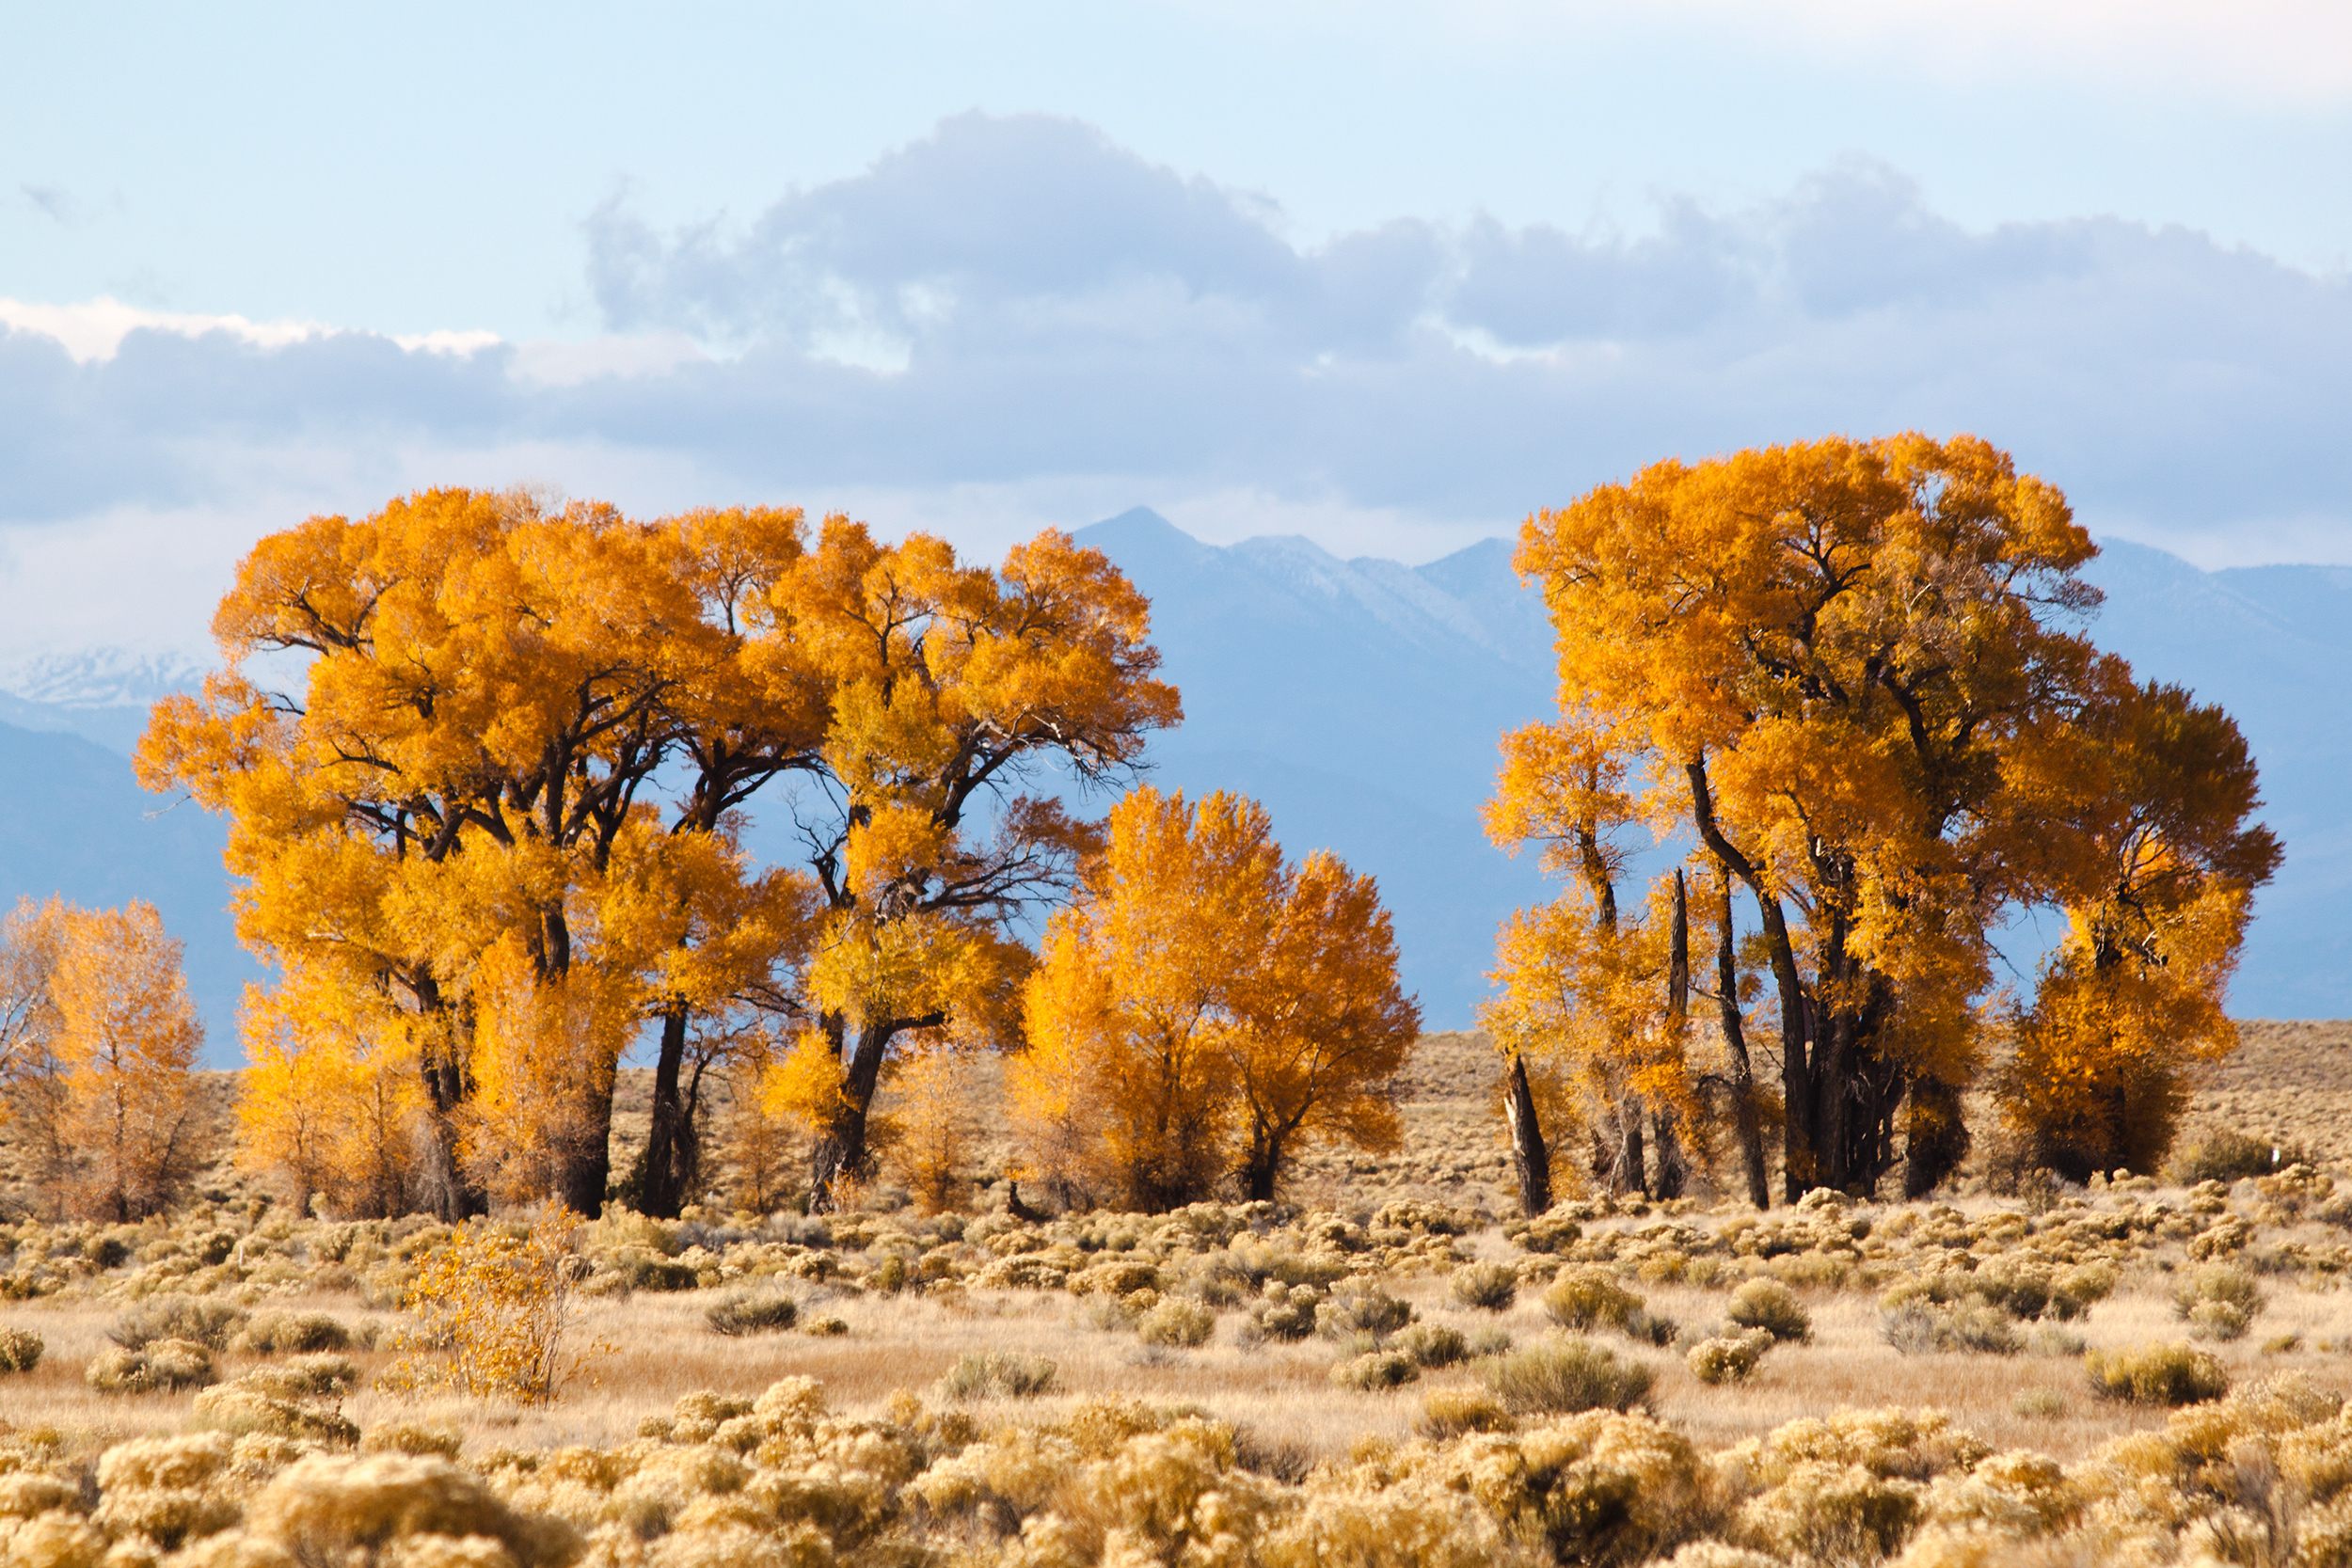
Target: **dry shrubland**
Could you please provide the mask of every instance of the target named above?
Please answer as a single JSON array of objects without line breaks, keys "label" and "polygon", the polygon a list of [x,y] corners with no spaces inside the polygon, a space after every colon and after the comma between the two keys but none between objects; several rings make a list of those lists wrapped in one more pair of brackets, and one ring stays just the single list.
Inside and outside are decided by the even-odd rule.
[{"label": "dry shrubland", "polygon": [[[565,1236],[545,1219],[320,1221],[216,1172],[193,1207],[135,1222],[1,1225],[0,1561],[78,1565],[454,1561],[497,1568],[791,1562],[1647,1563],[2338,1562],[2352,1539],[2352,1121],[2250,1122],[2252,1138],[2300,1141],[2312,1164],[2226,1182],[2122,1178],[1996,1197],[1973,1179],[1948,1202],[1867,1203],[1826,1193],[1763,1212],[1715,1199],[1580,1198],[1534,1221],[1504,1220],[1507,1169],[1442,1132],[1486,1115],[1492,1060],[1460,1038],[1424,1041],[1399,1153],[1357,1175],[1352,1153],[1307,1169],[1295,1200],[1015,1218],[983,1162],[975,1211],[933,1212],[877,1186],[861,1211],[819,1217],[698,1210],[664,1222],[616,1210]],[[434,1354],[432,1306],[466,1250],[504,1266],[510,1296],[543,1277],[570,1291],[552,1354],[582,1361],[582,1377],[532,1405],[401,1374]],[[2295,1041],[2352,1053],[2344,1030]],[[2201,1097],[2191,1129],[2219,1124]]]}]

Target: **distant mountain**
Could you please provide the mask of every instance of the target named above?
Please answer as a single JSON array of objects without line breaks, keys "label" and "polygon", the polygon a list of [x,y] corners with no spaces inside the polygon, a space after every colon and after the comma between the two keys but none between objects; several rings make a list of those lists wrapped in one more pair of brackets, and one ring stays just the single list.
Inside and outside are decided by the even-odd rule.
[{"label": "distant mountain", "polygon": [[192,993],[208,1025],[207,1059],[220,1065],[235,1059],[235,1011],[244,984],[260,972],[239,947],[226,908],[230,890],[221,863],[226,826],[190,803],[173,804],[138,787],[126,756],[75,735],[0,723],[0,908],[11,907],[21,895],[43,898],[55,894],[86,907],[113,906],[139,897],[156,905],[170,934],[183,940]]},{"label": "distant mountain", "polygon": [[[1326,846],[1377,878],[1396,921],[1407,975],[1433,1027],[1466,1024],[1485,986],[1497,921],[1545,892],[1533,863],[1493,850],[1478,825],[1502,731],[1549,712],[1553,697],[1549,629],[1537,595],[1517,584],[1505,542],[1487,541],[1418,568],[1374,559],[1343,560],[1301,538],[1258,538],[1225,547],[1203,545],[1151,512],[1137,509],[1078,532],[1123,567],[1153,602],[1153,635],[1184,698],[1185,723],[1152,746],[1155,781],[1196,792],[1230,786],[1260,797],[1292,853]],[[2352,569],[2276,567],[2206,573],[2160,551],[2111,542],[2089,575],[2108,595],[2093,634],[2145,673],[2187,685],[2239,717],[2263,765],[2268,820],[2287,844],[2285,871],[2262,896],[2232,1006],[2243,1017],[2352,1017],[2352,827],[2342,811],[2352,758]],[[230,934],[219,822],[137,791],[125,758],[154,696],[193,683],[199,672],[187,663],[103,653],[1,673],[0,897],[61,892],[82,903],[151,897],[187,944],[192,982],[213,1029],[215,1060],[232,1058],[234,999],[252,969]],[[783,849],[788,826],[780,813],[748,840]],[[2011,958],[2024,971],[2032,963],[2029,930]]]}]

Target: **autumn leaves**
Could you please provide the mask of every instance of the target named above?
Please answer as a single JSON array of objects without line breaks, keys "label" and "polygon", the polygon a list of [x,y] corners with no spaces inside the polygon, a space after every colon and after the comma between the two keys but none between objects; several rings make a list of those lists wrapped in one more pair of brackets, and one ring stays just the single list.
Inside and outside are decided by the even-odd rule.
[{"label": "autumn leaves", "polygon": [[[1302,1143],[1395,1139],[1395,1078],[1418,1023],[1373,884],[1324,852],[1286,861],[1254,802],[1133,790],[1095,820],[1100,787],[1130,784],[1151,734],[1179,721],[1137,591],[1104,557],[1049,531],[984,568],[923,534],[887,545],[850,520],[753,508],[640,521],[600,506],[441,490],[272,535],[246,562],[215,623],[226,665],[202,694],[159,707],[139,758],[144,778],[229,815],[242,934],[276,975],[248,1004],[244,1158],[344,1213],[550,1198],[592,1213],[612,1194],[669,1215],[705,1182],[709,1075],[750,1081],[748,1116],[802,1129],[813,1208],[869,1167],[881,1085],[903,1075],[918,1188],[942,1202],[960,1180],[946,1117],[974,1052],[1010,1050],[1009,1109],[1035,1192],[1161,1209],[1226,1189],[1266,1196]],[[2090,545],[2058,494],[1983,442],[1907,437],[1782,448],[1650,469],[1528,522],[1518,559],[1558,629],[1561,714],[1509,736],[1489,827],[1500,843],[1539,845],[1562,895],[1505,926],[1486,1024],[1528,1081],[1516,1134],[1551,1176],[1661,1194],[1734,1162],[1749,1194],[1939,1182],[1967,1147],[1960,1097],[1989,1072],[1995,1033],[2018,1042],[1993,1078],[2032,1157],[2070,1173],[2153,1158],[2187,1057],[2229,1047],[2220,1002],[2252,893],[2275,863],[2244,744],[2225,715],[2133,677],[2081,633]],[[2026,998],[1996,983],[1994,925],[2027,906],[2064,910],[2071,931]],[[610,1168],[617,1064],[640,1037],[653,1053],[651,1131],[633,1169]]]},{"label": "autumn leaves", "polygon": [[[2277,864],[2276,841],[2249,819],[2258,803],[2251,757],[2230,719],[2176,689],[2141,684],[2082,633],[2098,595],[2077,574],[2095,550],[2058,493],[1983,442],[1906,436],[1758,450],[1694,466],[1664,462],[1526,525],[1518,564],[1542,589],[1558,635],[1560,716],[1510,736],[1490,829],[1503,845],[1538,844],[1562,896],[1506,927],[1489,1029],[1529,1069],[1552,1122],[1551,1155],[1609,1186],[1655,1192],[1679,1177],[1659,1144],[1735,1142],[1750,1192],[1768,1194],[1763,1125],[1778,1123],[1778,1185],[1791,1199],[1814,1185],[1869,1192],[1896,1171],[1915,1196],[1940,1183],[1968,1147],[1961,1097],[1986,1073],[1998,1036],[2017,1042],[1993,1079],[2025,1157],[2069,1174],[2154,1164],[2169,1142],[2185,1064],[2235,1044],[2221,1003],[2253,892]],[[2025,997],[1999,984],[1994,934],[2007,913],[2056,907],[2068,930]],[[1629,886],[1629,853],[1646,841],[1683,863]],[[1690,1015],[1695,989],[1717,1024],[1703,1035]]]}]

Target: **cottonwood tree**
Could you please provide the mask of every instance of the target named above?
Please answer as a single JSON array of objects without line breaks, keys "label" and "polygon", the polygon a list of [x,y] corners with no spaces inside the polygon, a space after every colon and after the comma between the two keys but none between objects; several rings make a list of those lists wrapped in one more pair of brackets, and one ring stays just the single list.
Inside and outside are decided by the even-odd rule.
[{"label": "cottonwood tree", "polygon": [[[2086,832],[2058,832],[2104,784],[2088,761],[2122,680],[2077,627],[2099,596],[2077,574],[2095,550],[2058,494],[1982,440],[1910,436],[1863,442],[1841,439],[1753,451],[1700,464],[1661,463],[1527,523],[1517,564],[1542,587],[1559,649],[1561,718],[1515,741],[1522,754],[1601,759],[1622,785],[1628,817],[1689,847],[1698,871],[1741,892],[1775,1002],[1784,1190],[1870,1189],[1899,1164],[1909,1192],[1931,1189],[1965,1151],[1960,1095],[1980,1069],[1994,926],[2006,911],[2071,897]],[[2214,799],[2204,808],[2230,832],[2240,829],[2247,802]]]},{"label": "cottonwood tree", "polygon": [[[638,523],[600,505],[455,490],[419,493],[363,519],[319,517],[257,546],[215,619],[226,667],[199,699],[160,704],[139,753],[143,779],[228,813],[242,936],[283,974],[307,976],[287,1001],[325,1011],[298,1040],[347,1026],[404,1042],[422,1089],[430,1201],[452,1216],[537,1186],[580,1213],[596,1213],[609,1187],[612,1103],[619,1053],[650,1022],[657,1037],[652,1137],[631,1184],[644,1208],[674,1213],[693,1177],[699,1074],[769,1013],[805,1024],[796,1077],[818,1125],[817,1197],[865,1157],[863,1117],[893,1043],[912,1031],[986,1028],[991,996],[1006,1006],[1026,958],[1003,924],[1032,902],[1066,891],[1091,828],[1018,785],[1048,756],[1101,779],[1135,763],[1146,731],[1178,717],[1174,690],[1153,679],[1143,599],[1098,555],[1052,533],[1012,553],[1002,574],[962,565],[935,539],[882,547],[847,519],[831,518],[811,549],[799,513],[750,508]],[[759,801],[799,823],[806,865],[755,866],[735,836],[740,812],[787,774],[800,785]],[[808,1069],[830,1052],[834,1082]]]},{"label": "cottonwood tree", "polygon": [[167,934],[154,906],[135,901],[119,910],[65,911],[48,982],[56,1023],[51,1046],[62,1092],[56,1101],[57,1140],[70,1154],[64,1179],[76,1208],[120,1222],[159,1212],[182,1193],[208,1152],[194,1070],[203,1034],[185,987],[181,944]]},{"label": "cottonwood tree", "polygon": [[1146,600],[1104,557],[1052,531],[1012,549],[998,571],[961,563],[946,542],[921,535],[885,546],[860,525],[829,518],[814,550],[772,592],[777,659],[825,693],[828,718],[813,787],[797,798],[794,813],[821,902],[805,986],[809,1022],[770,1075],[766,1101],[800,1116],[812,1130],[811,1207],[832,1207],[840,1178],[867,1168],[867,1117],[885,1067],[899,1045],[1008,1038],[1031,955],[1009,925],[1027,911],[1065,899],[1101,832],[1038,787],[1047,768],[1088,784],[1119,778],[1138,764],[1147,734],[1181,719],[1176,689],[1157,679]]},{"label": "cottonwood tree", "polygon": [[2245,824],[2259,803],[2256,769],[2243,736],[2226,715],[2174,687],[2122,687],[2086,721],[2091,744],[2083,751],[2067,841],[2080,855],[2064,899],[2067,933],[2043,964],[2034,994],[2010,1016],[2016,1048],[1997,1080],[2004,1117],[2040,1164],[2077,1181],[2096,1172],[2154,1169],[2168,1153],[2187,1099],[2186,1067],[2227,1056],[2239,1037],[2222,1005],[2249,919],[2251,891],[2272,876],[2281,853],[2270,832]]},{"label": "cottonwood tree", "polygon": [[1420,1026],[1417,1008],[1399,988],[1393,935],[1372,881],[1324,852],[1288,865],[1258,803],[1219,791],[1196,803],[1143,786],[1112,810],[1109,844],[1081,902],[1052,920],[1024,1001],[1027,1045],[1009,1065],[1009,1087],[1030,1165],[1067,1190],[1155,1212],[1204,1197],[1229,1177],[1252,1197],[1271,1197],[1288,1159],[1313,1140],[1337,1139],[1375,1150],[1396,1146],[1395,1081]]}]

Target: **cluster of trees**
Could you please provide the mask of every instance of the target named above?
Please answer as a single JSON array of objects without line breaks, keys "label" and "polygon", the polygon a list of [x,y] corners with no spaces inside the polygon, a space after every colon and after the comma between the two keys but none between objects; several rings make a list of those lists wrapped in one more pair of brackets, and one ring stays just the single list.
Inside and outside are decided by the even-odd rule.
[{"label": "cluster of trees", "polygon": [[[2169,1144],[2190,1064],[2235,1047],[2222,1005],[2255,890],[2276,868],[2279,846],[2258,824],[2255,766],[2233,721],[2178,689],[2142,682],[2081,631],[2099,596],[2077,574],[2096,551],[2058,492],[1981,440],[1904,437],[1781,446],[1695,465],[1661,463],[1527,523],[1517,563],[1542,590],[1558,638],[1559,715],[1509,736],[1488,828],[1504,846],[1537,845],[1560,895],[1504,927],[1487,1024],[1505,1055],[1523,1196],[1538,1208],[1561,1162],[1615,1190],[1678,1191],[1692,1152],[1732,1144],[1752,1200],[1769,1202],[1773,1157],[1788,1198],[1818,1186],[1869,1192],[1896,1174],[1913,1196],[1940,1183],[1969,1147],[1961,1097],[1990,1071],[2006,1122],[2035,1161],[2067,1175],[2151,1166]],[[2022,997],[1995,984],[1996,935],[2020,910],[2061,911],[2066,932]],[[1657,866],[1645,890],[1631,877],[1642,851]],[[1693,992],[1713,1027],[1693,1027]]]},{"label": "cluster of trees", "polygon": [[[548,1197],[593,1215],[616,1185],[644,1212],[674,1215],[702,1177],[704,1091],[713,1070],[758,1069],[744,1149],[755,1185],[774,1185],[784,1123],[806,1134],[810,1202],[822,1210],[870,1163],[876,1090],[890,1070],[935,1103],[969,1052],[1014,1043],[1078,965],[1130,963],[1074,915],[1056,927],[1039,976],[1024,923],[1077,896],[1093,867],[1109,865],[1108,908],[1151,871],[1070,803],[1133,772],[1148,734],[1180,720],[1179,693],[1158,676],[1144,598],[1104,557],[1049,531],[985,568],[919,533],[893,546],[837,515],[811,534],[799,512],[740,508],[642,522],[597,504],[545,505],[525,495],[448,490],[413,495],[367,518],[321,517],[261,542],[214,621],[225,668],[196,696],[159,705],[137,757],[144,782],[227,814],[241,935],[276,975],[246,999],[241,1157],[343,1213],[474,1212],[491,1202]],[[1248,1180],[1268,1184],[1284,1149],[1320,1130],[1381,1134],[1301,1034],[1355,1001],[1290,1017],[1261,961],[1200,1002],[1257,1031]],[[1260,813],[1250,818],[1274,868],[1236,895],[1308,982],[1338,970],[1333,944],[1365,944],[1408,1041],[1411,1011],[1394,994],[1394,950],[1369,883],[1324,858],[1280,869]],[[616,1183],[610,1158],[617,1068],[641,1036],[653,1041],[652,1130],[642,1160]],[[1057,1049],[1083,1050],[1108,1087],[1131,1041],[1058,1014]],[[911,1127],[923,1185],[946,1190],[954,1126]],[[789,823],[791,855],[765,864],[742,842],[754,810],[777,842]],[[1227,1022],[1215,1048],[1238,1062],[1239,1022]]]},{"label": "cluster of trees", "polygon": [[212,1151],[211,1124],[192,1074],[203,1033],[184,986],[179,943],[167,936],[153,906],[136,902],[119,910],[83,910],[53,898],[42,904],[24,899],[0,924],[0,1128],[13,1151],[17,1176],[50,1218],[77,1215],[124,1222],[160,1212],[180,1196]]},{"label": "cluster of trees", "polygon": [[[412,495],[366,518],[321,517],[261,542],[217,612],[223,672],[157,709],[138,755],[143,780],[227,814],[241,935],[274,974],[247,997],[239,1158],[342,1213],[463,1212],[546,1196],[590,1214],[616,1189],[647,1212],[673,1215],[708,1176],[704,1122],[714,1073],[737,1085],[736,1177],[759,1202],[783,1197],[793,1148],[820,1210],[886,1146],[928,1201],[951,1201],[977,1134],[965,1092],[979,1053],[1000,1050],[1025,1177],[1060,1200],[1162,1209],[1227,1190],[1266,1197],[1299,1148],[1322,1138],[1392,1148],[1397,1077],[1420,1024],[1374,884],[1325,852],[1288,861],[1254,801],[1130,788],[1099,821],[1073,805],[1132,782],[1149,735],[1180,720],[1137,591],[1103,557],[1049,531],[982,567],[923,534],[887,545],[848,519],[750,508],[636,521],[600,505],[450,489]],[[1491,836],[1539,850],[1559,894],[1504,925],[1486,1023],[1504,1055],[1507,1117],[1527,1206],[1544,1208],[1558,1178],[1664,1196],[1729,1162],[1758,1206],[1814,1188],[1931,1190],[1968,1148],[1963,1093],[1989,1083],[2016,1146],[2064,1175],[2154,1164],[2170,1140],[2190,1064],[2235,1044],[2222,1004],[2255,891],[2278,864],[2246,743],[2225,713],[2135,674],[2086,637],[2092,545],[2058,493],[1982,441],[1913,436],[1798,445],[1650,468],[1527,523],[1518,565],[1542,591],[1558,636],[1559,715],[1504,736]],[[40,1148],[50,1201],[130,1215],[163,1203],[199,1151],[186,1079],[199,1037],[152,910],[101,913],[20,909],[0,955],[0,1062],[18,1146]],[[633,1170],[611,1169],[616,1073],[641,1039],[653,1059],[650,1136]],[[2066,932],[2022,991],[1998,985],[1996,937],[2020,911],[2058,911]],[[901,1085],[898,1117],[873,1111],[886,1073]]]}]

